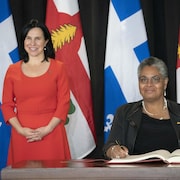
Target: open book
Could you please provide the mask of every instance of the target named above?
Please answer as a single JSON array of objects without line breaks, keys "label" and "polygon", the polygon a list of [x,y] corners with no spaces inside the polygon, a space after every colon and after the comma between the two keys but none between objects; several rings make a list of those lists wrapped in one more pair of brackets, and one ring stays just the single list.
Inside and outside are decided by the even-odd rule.
[{"label": "open book", "polygon": [[170,152],[166,150],[161,149],[159,150],[158,150],[150,152],[144,154],[136,155],[130,155],[125,158],[117,159],[113,159],[107,162],[110,164],[112,164],[133,163],[150,162],[155,161],[162,161],[169,164],[173,163],[177,163],[180,164],[180,149],[177,149],[171,153]]}]

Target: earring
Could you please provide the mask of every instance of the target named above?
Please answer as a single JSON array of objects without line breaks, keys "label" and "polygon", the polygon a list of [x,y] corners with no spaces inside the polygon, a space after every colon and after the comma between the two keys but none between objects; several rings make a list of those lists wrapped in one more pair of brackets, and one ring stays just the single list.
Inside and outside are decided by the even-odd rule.
[{"label": "earring", "polygon": [[166,88],[164,91],[164,96],[166,96]]},{"label": "earring", "polygon": [[44,51],[46,51],[46,47],[44,47]]}]

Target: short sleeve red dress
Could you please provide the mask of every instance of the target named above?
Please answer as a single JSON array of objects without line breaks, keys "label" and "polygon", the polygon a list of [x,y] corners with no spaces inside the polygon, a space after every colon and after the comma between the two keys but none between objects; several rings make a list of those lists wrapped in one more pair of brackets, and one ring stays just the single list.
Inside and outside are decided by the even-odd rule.
[{"label": "short sleeve red dress", "polygon": [[22,60],[16,63],[11,65],[10,66],[7,71],[4,82],[3,94],[2,103],[2,110],[4,118],[6,122],[12,117],[16,116],[23,127],[36,128],[44,126],[48,124],[52,117],[59,117],[62,121],[51,133],[46,136],[40,141],[29,143],[27,142],[26,138],[17,133],[15,129],[12,127],[8,156],[8,164],[12,164],[24,160],[67,160],[71,158],[70,153],[67,137],[64,125],[67,115],[69,108],[70,97],[70,93],[67,76],[64,67],[63,63],[57,60],[50,60],[50,65],[47,72],[40,76],[36,77],[28,77],[24,75],[21,69]]}]

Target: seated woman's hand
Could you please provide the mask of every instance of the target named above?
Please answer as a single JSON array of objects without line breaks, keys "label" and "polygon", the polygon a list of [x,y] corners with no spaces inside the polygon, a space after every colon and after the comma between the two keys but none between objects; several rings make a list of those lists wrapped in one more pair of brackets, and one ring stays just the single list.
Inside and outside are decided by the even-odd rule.
[{"label": "seated woman's hand", "polygon": [[127,147],[120,145],[122,146],[118,145],[114,145],[110,147],[107,152],[107,156],[112,159],[115,158],[124,158],[128,155],[128,151]]}]

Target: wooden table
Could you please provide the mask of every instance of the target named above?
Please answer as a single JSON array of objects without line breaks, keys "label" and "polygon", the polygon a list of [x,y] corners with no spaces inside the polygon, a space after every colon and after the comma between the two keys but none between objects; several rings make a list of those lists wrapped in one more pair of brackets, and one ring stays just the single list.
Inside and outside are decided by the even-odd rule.
[{"label": "wooden table", "polygon": [[21,180],[33,179],[34,180],[46,179],[51,180],[59,179],[64,180],[122,180],[120,179],[127,180],[169,180],[180,180],[180,165],[168,165],[161,162],[146,163],[132,164],[110,165],[106,164],[106,162],[99,160],[93,160],[85,159],[87,160],[57,161],[59,160],[53,161],[24,161],[16,164],[11,167],[10,166],[3,169],[1,173],[1,179],[4,180],[10,179]]}]

